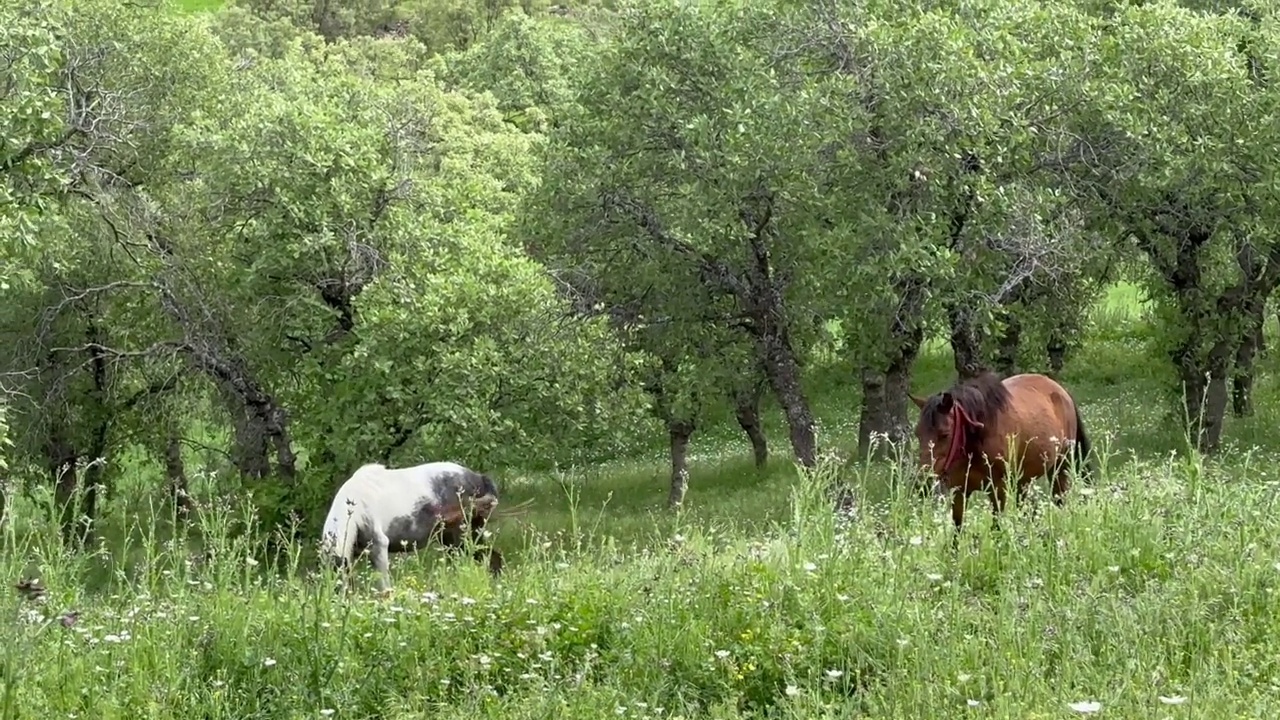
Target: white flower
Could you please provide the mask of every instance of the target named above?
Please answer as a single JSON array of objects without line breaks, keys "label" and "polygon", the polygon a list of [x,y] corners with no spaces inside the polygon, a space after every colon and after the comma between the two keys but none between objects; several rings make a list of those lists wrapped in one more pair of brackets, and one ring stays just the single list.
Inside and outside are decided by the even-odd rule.
[{"label": "white flower", "polygon": [[335,709],[326,708],[321,710],[320,711],[320,715],[324,717],[332,717],[335,713]]},{"label": "white flower", "polygon": [[973,677],[969,674],[965,673],[960,673],[957,677],[958,682],[965,683],[969,681]]},{"label": "white flower", "polygon": [[979,700],[969,699],[965,702],[967,702],[968,707],[973,708],[979,707],[980,703]]},{"label": "white flower", "polygon": [[277,664],[277,661],[274,659],[269,657],[264,659],[263,663],[265,667],[271,667]]},{"label": "white flower", "polygon": [[840,678],[844,674],[842,670],[834,669],[829,669],[825,671],[825,673],[828,679],[834,680]]},{"label": "white flower", "polygon": [[798,687],[794,685],[787,685],[785,689],[785,694],[790,697],[794,697],[799,695],[800,691]]},{"label": "white flower", "polygon": [[923,538],[920,536],[912,536],[909,541],[910,545],[915,546],[919,546],[923,544]]},{"label": "white flower", "polygon": [[938,582],[942,580],[943,576],[939,574],[933,573],[927,573],[926,578],[931,582]]},{"label": "white flower", "polygon": [[726,658],[730,655],[729,651],[725,650],[718,650],[713,653],[717,658],[722,660]]},{"label": "white flower", "polygon": [[1158,696],[1161,703],[1168,705],[1179,705],[1183,704],[1188,700],[1183,696],[1176,695],[1172,696]]},{"label": "white flower", "polygon": [[1088,714],[1095,713],[1101,710],[1102,704],[1096,701],[1082,701],[1067,704],[1071,709],[1082,714]]},{"label": "white flower", "polygon": [[816,571],[817,567],[814,563],[810,562],[806,562],[803,567],[806,572],[812,572]]}]

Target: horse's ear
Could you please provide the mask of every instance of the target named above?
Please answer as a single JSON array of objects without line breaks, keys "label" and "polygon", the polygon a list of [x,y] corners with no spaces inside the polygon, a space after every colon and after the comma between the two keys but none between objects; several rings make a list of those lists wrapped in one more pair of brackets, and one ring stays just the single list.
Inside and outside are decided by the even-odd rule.
[{"label": "horse's ear", "polygon": [[923,410],[926,403],[926,399],[915,396],[914,394],[908,393],[910,399],[919,409]]}]

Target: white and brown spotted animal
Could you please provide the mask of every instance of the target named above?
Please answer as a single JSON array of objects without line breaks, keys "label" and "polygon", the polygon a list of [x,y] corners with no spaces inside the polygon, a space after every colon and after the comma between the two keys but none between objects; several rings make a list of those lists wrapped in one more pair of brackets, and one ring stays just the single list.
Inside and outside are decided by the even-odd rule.
[{"label": "white and brown spotted animal", "polygon": [[[357,555],[368,548],[372,564],[379,574],[379,589],[390,591],[389,553],[415,551],[436,539],[447,547],[462,548],[467,524],[477,546],[484,537],[484,526],[498,504],[498,489],[491,478],[454,462],[432,462],[410,467],[390,469],[380,464],[366,464],[360,468],[338,489],[324,524],[321,550],[340,567],[351,567]],[[479,548],[474,553],[475,560],[480,563],[488,552],[490,570],[495,576],[502,570],[503,560],[499,550]]]}]

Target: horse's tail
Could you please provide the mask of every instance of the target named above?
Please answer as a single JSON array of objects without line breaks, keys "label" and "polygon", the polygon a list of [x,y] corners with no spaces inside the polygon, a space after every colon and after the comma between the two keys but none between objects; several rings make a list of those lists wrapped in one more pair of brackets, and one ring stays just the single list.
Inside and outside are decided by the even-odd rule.
[{"label": "horse's tail", "polygon": [[1075,405],[1075,442],[1072,448],[1072,454],[1075,465],[1075,472],[1078,479],[1084,481],[1090,480],[1095,469],[1091,441],[1086,431],[1078,405]]},{"label": "horse's tail", "polygon": [[341,492],[334,500],[324,523],[321,546],[323,552],[331,556],[341,566],[353,561],[353,553],[359,528],[359,519],[354,516],[359,509]]}]

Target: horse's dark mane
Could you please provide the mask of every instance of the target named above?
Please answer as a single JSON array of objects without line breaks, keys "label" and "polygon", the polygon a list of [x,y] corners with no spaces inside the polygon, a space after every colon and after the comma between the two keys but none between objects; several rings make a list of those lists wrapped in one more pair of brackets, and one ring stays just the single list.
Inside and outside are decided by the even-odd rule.
[{"label": "horse's dark mane", "polygon": [[[973,430],[970,437],[971,442],[979,443],[985,440],[990,429],[986,424],[990,418],[1006,409],[1010,399],[1008,389],[1002,384],[1003,377],[987,370],[972,378],[960,381],[947,390],[952,396],[954,401],[962,406],[971,419],[984,424],[983,428]],[[939,407],[944,393],[937,393],[928,399],[922,411],[921,416],[929,430],[936,432],[940,414]]]}]

